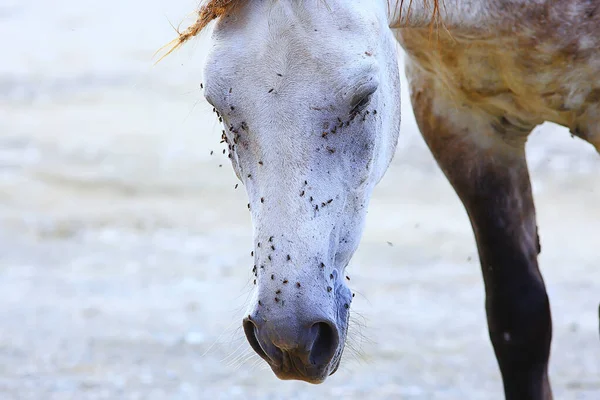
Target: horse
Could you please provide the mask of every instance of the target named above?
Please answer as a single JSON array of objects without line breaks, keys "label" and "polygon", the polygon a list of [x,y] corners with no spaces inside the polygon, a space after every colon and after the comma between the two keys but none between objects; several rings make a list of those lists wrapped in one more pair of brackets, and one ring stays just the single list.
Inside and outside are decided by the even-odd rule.
[{"label": "horse", "polygon": [[533,128],[547,120],[568,127],[572,134],[600,149],[600,0],[352,0],[206,0],[199,8],[197,21],[176,38],[166,55],[214,23],[213,45],[204,68],[204,95],[224,125],[223,135],[235,174],[246,187],[254,232],[254,289],[242,327],[252,349],[266,361],[278,378],[320,383],[337,370],[344,350],[353,295],[344,277],[346,268],[359,243],[372,190],[383,176],[394,154],[400,129],[400,72],[397,62],[397,43],[406,51],[405,70],[418,127],[429,149],[467,211],[476,241],[486,294],[485,306],[489,333],[502,378],[506,400],[547,400],[553,398],[548,373],[552,327],[549,301],[537,259],[541,250],[531,186],[525,155],[525,143]]}]

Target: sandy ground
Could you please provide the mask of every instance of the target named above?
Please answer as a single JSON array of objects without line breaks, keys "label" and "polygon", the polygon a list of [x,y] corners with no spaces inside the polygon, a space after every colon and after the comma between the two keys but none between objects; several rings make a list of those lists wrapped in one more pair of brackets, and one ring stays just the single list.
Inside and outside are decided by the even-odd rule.
[{"label": "sandy ground", "polygon": [[[502,399],[501,382],[485,326],[482,284],[471,230],[462,207],[425,148],[405,96],[404,127],[397,157],[373,198],[364,239],[349,269],[357,295],[349,350],[340,371],[321,386],[279,381],[250,351],[239,327],[250,285],[251,228],[243,189],[233,190],[236,181],[226,158],[220,154],[218,127],[199,91],[202,60],[208,42],[197,41],[154,68],[151,53],[174,36],[168,20],[176,22],[196,5],[194,1],[131,0],[126,2],[4,0],[0,5],[0,317],[0,399],[323,399]],[[600,346],[597,311],[600,300],[600,159],[590,146],[550,124],[536,131],[528,145],[543,247],[541,261],[552,303],[554,326],[551,375],[557,399],[600,399]]]}]

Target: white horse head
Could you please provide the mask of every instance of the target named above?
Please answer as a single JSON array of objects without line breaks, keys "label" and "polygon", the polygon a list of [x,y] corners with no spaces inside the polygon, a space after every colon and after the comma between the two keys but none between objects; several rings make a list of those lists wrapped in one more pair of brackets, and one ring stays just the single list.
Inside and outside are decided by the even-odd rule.
[{"label": "white horse head", "polygon": [[231,161],[236,174],[246,187],[254,227],[256,287],[243,326],[249,343],[281,379],[299,379],[314,383],[322,382],[337,369],[345,345],[352,294],[345,281],[345,270],[360,241],[368,204],[374,187],[383,176],[394,154],[400,126],[400,92],[396,42],[389,25],[387,0],[309,0],[251,1],[213,0],[201,10],[198,25],[180,36],[180,43],[193,36],[209,21],[219,17],[213,33],[213,45],[205,67],[205,96],[224,123],[224,138],[229,145]]},{"label": "white horse head", "polygon": [[235,172],[247,189],[254,228],[256,289],[243,325],[250,344],[280,378],[321,382],[337,369],[345,342],[352,294],[345,282],[345,269],[359,243],[372,190],[384,174],[395,151],[400,124],[400,97],[396,42],[389,28],[386,7],[371,0],[351,1],[247,1],[220,19],[213,33],[214,44],[205,68],[205,96],[222,118]]}]

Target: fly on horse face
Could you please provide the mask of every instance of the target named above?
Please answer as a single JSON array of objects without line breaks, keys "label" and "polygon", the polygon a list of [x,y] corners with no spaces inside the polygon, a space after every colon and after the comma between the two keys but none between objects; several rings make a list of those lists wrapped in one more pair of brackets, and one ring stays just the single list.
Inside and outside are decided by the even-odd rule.
[{"label": "fly on horse face", "polygon": [[205,67],[204,95],[222,118],[233,168],[247,190],[254,228],[255,289],[243,327],[251,347],[268,363],[278,378],[320,383],[337,370],[345,344],[352,294],[345,279],[345,270],[360,241],[367,208],[374,187],[383,176],[395,151],[400,125],[400,96],[397,43],[407,52],[406,70],[416,120],[426,143],[467,210],[476,239],[484,279],[489,332],[502,376],[507,400],[545,400],[553,398],[547,373],[552,332],[549,302],[537,261],[540,245],[524,147],[531,129],[547,120],[562,125],[600,151],[600,0],[444,0],[317,0],[211,0],[201,6],[197,22],[180,35],[172,50],[216,20],[212,38],[213,46]]}]

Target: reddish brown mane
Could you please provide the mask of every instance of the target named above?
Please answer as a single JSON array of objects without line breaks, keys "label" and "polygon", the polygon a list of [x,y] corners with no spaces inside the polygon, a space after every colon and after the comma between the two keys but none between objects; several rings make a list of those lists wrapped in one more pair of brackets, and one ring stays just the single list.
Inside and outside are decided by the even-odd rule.
[{"label": "reddish brown mane", "polygon": [[[182,32],[178,32],[178,37],[161,48],[157,51],[168,49],[166,53],[160,57],[159,61],[183,45],[188,40],[196,36],[212,21],[230,12],[234,7],[247,0],[203,0],[197,13],[197,18],[195,23]],[[431,22],[431,27],[436,23],[440,12],[440,0],[428,0],[424,0],[427,5],[431,1],[433,4],[433,10]],[[401,8],[405,0],[400,0],[398,3]],[[407,0],[409,3],[409,10],[414,0]]]},{"label": "reddish brown mane", "polygon": [[224,15],[229,12],[243,1],[248,1],[246,0],[204,0],[201,4],[199,9],[197,12],[197,18],[195,22],[183,32],[178,32],[178,37],[161,48],[159,51],[169,48],[167,52],[159,58],[159,61],[181,46],[190,39],[198,35],[212,21]]}]

